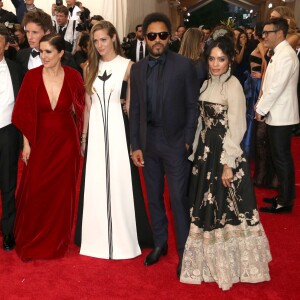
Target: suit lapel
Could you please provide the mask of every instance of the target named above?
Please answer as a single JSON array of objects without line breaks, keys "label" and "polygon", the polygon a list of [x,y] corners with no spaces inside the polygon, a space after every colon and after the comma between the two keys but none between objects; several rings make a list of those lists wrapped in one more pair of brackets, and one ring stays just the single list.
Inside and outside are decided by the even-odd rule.
[{"label": "suit lapel", "polygon": [[139,77],[140,75],[139,83],[142,88],[142,99],[144,104],[146,105],[147,103],[147,75],[148,59],[150,58],[146,57],[145,59],[140,62],[141,66],[140,72]]},{"label": "suit lapel", "polygon": [[17,70],[16,69],[12,63],[8,60],[6,60],[7,65],[9,70],[12,81],[13,88],[14,92],[14,98],[16,99],[18,92],[18,91],[20,84]]}]

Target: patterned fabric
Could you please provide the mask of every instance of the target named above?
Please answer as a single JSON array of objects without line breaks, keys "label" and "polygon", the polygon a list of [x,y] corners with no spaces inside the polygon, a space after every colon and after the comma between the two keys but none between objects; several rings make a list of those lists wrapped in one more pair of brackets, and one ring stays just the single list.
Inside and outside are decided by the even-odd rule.
[{"label": "patterned fabric", "polygon": [[228,127],[228,106],[220,104],[201,101],[200,110],[202,122],[202,127],[193,165],[189,197],[192,202],[190,232],[187,240],[183,257],[182,269],[180,282],[200,284],[202,280],[208,282],[215,281],[224,290],[228,290],[236,282],[258,282],[270,280],[268,263],[271,259],[269,245],[259,218],[249,167],[247,162],[243,155],[236,158],[232,184],[230,188],[224,188],[221,178],[223,169],[221,161],[224,154],[223,143]]}]

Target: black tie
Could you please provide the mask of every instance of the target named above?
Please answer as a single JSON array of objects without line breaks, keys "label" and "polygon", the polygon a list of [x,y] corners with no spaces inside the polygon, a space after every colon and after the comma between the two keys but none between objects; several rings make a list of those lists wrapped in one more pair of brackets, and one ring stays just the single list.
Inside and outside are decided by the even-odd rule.
[{"label": "black tie", "polygon": [[69,7],[69,11],[71,15],[71,17],[74,9],[74,8],[75,7]]},{"label": "black tie", "polygon": [[40,55],[40,52],[33,49],[31,52],[32,57],[35,58],[35,57]]},{"label": "black tie", "polygon": [[59,32],[57,32],[61,35],[63,35],[63,27],[65,26],[59,26]]},{"label": "black tie", "polygon": [[143,43],[144,42],[140,41],[139,56],[139,61],[143,59]]}]

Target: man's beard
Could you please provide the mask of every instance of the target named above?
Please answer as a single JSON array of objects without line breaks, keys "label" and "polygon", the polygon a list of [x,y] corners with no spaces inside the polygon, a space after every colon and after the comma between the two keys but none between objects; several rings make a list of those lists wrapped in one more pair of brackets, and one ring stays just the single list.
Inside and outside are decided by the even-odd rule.
[{"label": "man's beard", "polygon": [[[167,50],[168,48],[168,44],[164,46],[164,45],[160,43],[157,43],[155,44],[151,47],[150,48],[148,44],[147,43],[147,48],[150,55],[154,57],[159,57],[163,55]],[[156,47],[154,46],[158,44],[161,45],[163,47],[161,52],[158,53],[153,51],[152,48],[152,47]]]}]

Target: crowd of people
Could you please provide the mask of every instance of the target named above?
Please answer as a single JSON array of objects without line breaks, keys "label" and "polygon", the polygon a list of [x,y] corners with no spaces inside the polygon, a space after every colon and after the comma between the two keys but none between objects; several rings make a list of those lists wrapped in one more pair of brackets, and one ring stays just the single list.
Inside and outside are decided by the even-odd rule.
[{"label": "crowd of people", "polygon": [[[228,290],[236,282],[256,283],[270,280],[269,263],[272,259],[267,237],[260,221],[253,184],[270,188],[277,180],[278,196],[263,199],[269,206],[259,208],[262,213],[291,213],[295,198],[295,175],[291,150],[291,138],[293,131],[299,130],[299,49],[299,36],[292,11],[287,7],[274,7],[268,21],[257,23],[254,28],[233,28],[220,24],[215,27],[187,28],[178,26],[173,37],[170,19],[162,13],[150,13],[122,43],[114,25],[98,15],[91,17],[88,9],[75,0],[57,1],[52,6],[52,16],[35,7],[34,0],[12,0],[17,14],[3,12],[0,0],[0,21],[9,25],[0,25],[0,185],[2,200],[2,215],[1,220],[4,250],[15,250],[22,261],[58,258],[64,256],[72,239],[72,231],[77,193],[76,187],[81,155],[83,160],[75,240],[82,255],[105,259],[129,259],[139,256],[142,248],[153,248],[143,261],[145,266],[156,264],[168,251],[168,223],[164,198],[164,185],[166,177],[174,221],[178,257],[177,278],[184,283],[216,282],[221,289]],[[19,156],[24,164],[20,185],[16,192]],[[148,201],[144,200],[138,168],[142,168]],[[254,158],[256,168],[253,181],[248,162]],[[145,203],[147,203],[150,215],[148,219]]]}]

